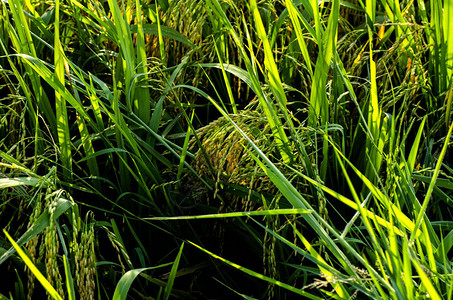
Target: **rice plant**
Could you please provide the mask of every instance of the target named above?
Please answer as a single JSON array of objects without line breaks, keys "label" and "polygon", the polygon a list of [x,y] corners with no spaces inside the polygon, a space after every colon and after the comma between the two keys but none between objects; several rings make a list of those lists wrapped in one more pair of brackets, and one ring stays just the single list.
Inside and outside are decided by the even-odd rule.
[{"label": "rice plant", "polygon": [[0,239],[0,269],[9,276],[0,286],[0,298],[111,299],[193,299],[291,299],[295,297],[314,299],[452,299],[453,291],[451,248],[453,244],[451,198],[453,169],[450,155],[453,47],[448,37],[453,6],[447,1],[384,1],[206,0],[115,1],[81,0],[31,1],[9,0],[0,2],[0,218],[4,235]]}]

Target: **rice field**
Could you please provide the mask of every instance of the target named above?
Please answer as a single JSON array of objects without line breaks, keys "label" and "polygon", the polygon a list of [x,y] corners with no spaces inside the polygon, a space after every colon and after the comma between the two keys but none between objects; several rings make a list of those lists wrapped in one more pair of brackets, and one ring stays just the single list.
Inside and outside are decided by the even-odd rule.
[{"label": "rice field", "polygon": [[453,157],[451,153],[452,111],[453,40],[448,38],[453,29],[453,6],[451,1],[361,0],[198,0],[2,0],[0,4],[0,267],[0,299],[250,299],[453,299]]}]

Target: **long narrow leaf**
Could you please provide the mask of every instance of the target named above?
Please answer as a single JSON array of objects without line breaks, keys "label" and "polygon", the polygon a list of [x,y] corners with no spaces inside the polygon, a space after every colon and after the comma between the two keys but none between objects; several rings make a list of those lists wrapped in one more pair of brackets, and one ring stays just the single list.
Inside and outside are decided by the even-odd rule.
[{"label": "long narrow leaf", "polygon": [[52,298],[59,300],[63,299],[62,298],[58,293],[42,274],[33,263],[29,257],[27,255],[5,230],[3,230],[4,233],[13,246],[27,266],[32,272],[35,276]]}]

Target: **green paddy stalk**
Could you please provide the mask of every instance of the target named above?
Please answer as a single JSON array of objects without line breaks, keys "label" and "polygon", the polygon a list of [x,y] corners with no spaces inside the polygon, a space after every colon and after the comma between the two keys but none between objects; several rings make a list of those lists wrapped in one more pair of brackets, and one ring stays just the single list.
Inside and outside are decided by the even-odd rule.
[{"label": "green paddy stalk", "polygon": [[259,39],[260,39],[263,45],[265,57],[265,61],[264,61],[267,72],[270,87],[278,101],[280,105],[281,109],[286,109],[287,100],[286,97],[279,74],[279,71],[275,62],[275,60],[261,17],[260,13],[257,6],[256,0],[250,0],[250,8],[253,13],[255,24]]},{"label": "green paddy stalk", "polygon": [[444,1],[444,6],[443,10],[444,14],[443,19],[443,32],[446,45],[444,46],[446,50],[445,60],[444,61],[446,65],[446,80],[447,88],[451,86],[452,82],[453,68],[453,42],[451,36],[452,31],[453,33],[453,1]]},{"label": "green paddy stalk", "polygon": [[418,229],[424,220],[424,216],[430,199],[435,186],[436,181],[439,174],[443,159],[444,158],[450,141],[450,137],[453,129],[453,123],[452,123],[447,134],[444,145],[440,154],[437,161],[432,178],[429,185],[428,190],[425,195],[423,203],[421,208],[418,213],[416,221],[414,230],[412,233],[409,244],[413,245],[414,241],[416,238],[416,233]]},{"label": "green paddy stalk", "polygon": [[[11,41],[17,53],[24,54],[37,58],[37,56],[28,21],[25,16],[24,9],[22,5],[22,1],[12,0],[9,6],[14,18],[15,27],[10,26],[9,28]],[[26,64],[24,66],[32,87],[33,95],[30,99],[34,99],[38,107],[43,113],[51,129],[56,136],[56,117],[48,98],[41,84],[39,76]],[[35,102],[30,105],[35,106]]]},{"label": "green paddy stalk", "polygon": [[380,138],[386,135],[386,129],[381,124],[381,111],[378,99],[378,95],[376,79],[376,64],[373,57],[371,38],[371,31],[369,44],[370,46],[370,65],[371,85],[370,98],[368,104],[368,125],[372,134],[368,138],[366,144],[366,150],[369,155],[369,160],[367,164],[365,175],[375,183],[382,163],[382,151],[386,142]]},{"label": "green paddy stalk", "polygon": [[[373,280],[383,285],[390,293],[394,292],[393,288],[380,276],[378,272],[371,267],[360,254],[355,251],[353,247],[315,211],[311,214],[303,215],[309,226],[315,230],[319,237],[336,258],[340,261],[347,272],[355,277],[355,272],[352,268],[352,264],[346,255],[337,245],[330,236],[330,233],[337,238],[341,245],[347,249],[362,265],[366,267],[369,272],[373,274]],[[307,201],[269,159],[233,121],[225,111],[210,97],[203,92],[192,87],[186,87],[195,90],[209,100],[236,129],[246,140],[248,143],[258,155],[258,158],[250,152],[258,164],[266,173],[272,181],[282,193],[295,208],[313,209]],[[382,287],[377,283],[377,288],[382,292]],[[307,180],[313,181],[307,177],[303,177]]]},{"label": "green paddy stalk", "polygon": [[[143,18],[141,14],[141,9],[140,1],[136,0],[136,16],[135,16],[137,25],[136,44],[137,68],[137,72],[140,77],[134,79],[144,82],[144,84],[140,82],[136,84],[136,88],[134,102],[134,111],[147,125],[150,121],[151,109],[151,103],[150,98],[151,98],[149,90],[146,86],[149,78],[147,74],[148,73],[147,60],[146,48],[144,36],[143,23]],[[159,22],[158,20],[159,32],[159,42],[161,39],[161,35]]]},{"label": "green paddy stalk", "polygon": [[220,67],[221,67],[222,74],[227,91],[230,102],[232,109],[232,113],[234,114],[238,114],[237,106],[235,102],[234,98],[230,84],[228,75],[226,73],[223,62],[222,63],[222,58],[219,52],[217,45],[214,40],[214,44]]},{"label": "green paddy stalk", "polygon": [[[63,174],[66,180],[70,180],[72,177],[72,160],[70,136],[68,123],[69,121],[66,106],[66,101],[63,96],[56,89],[55,94],[56,120],[57,120],[57,132],[60,150],[60,155],[63,168]],[[65,84],[64,57],[62,53],[63,51],[60,42],[60,23],[59,19],[60,13],[60,1],[56,0],[55,15],[55,29],[54,52],[55,74],[55,78],[60,85],[64,86]]]},{"label": "green paddy stalk", "polygon": [[[339,1],[333,1],[331,12],[329,16],[327,28],[323,30],[320,19],[321,19],[319,8],[317,3],[313,0],[310,7],[308,3],[304,3],[305,8],[309,8],[312,12],[316,28],[312,28],[297,9],[292,1],[287,0],[286,3],[289,14],[296,33],[298,43],[312,79],[312,87],[310,95],[310,100],[308,126],[315,127],[320,125],[326,128],[329,122],[329,115],[330,107],[326,88],[330,66],[332,59],[336,53],[336,46],[339,11]],[[311,34],[318,45],[319,51],[314,72],[312,71],[311,62],[303,36],[300,21],[302,21],[305,27]],[[326,178],[329,155],[327,136],[323,136],[323,143],[322,151],[324,159],[321,164],[320,176],[323,181]]]},{"label": "green paddy stalk", "polygon": [[121,87],[124,92],[126,100],[126,106],[129,111],[133,111],[133,101],[135,94],[132,85],[134,79],[136,64],[132,39],[129,23],[127,21],[128,17],[126,13],[122,15],[119,7],[117,1],[111,0],[107,0],[114,20],[114,27],[110,29],[115,37],[117,43],[120,50],[120,54],[117,59],[117,71],[115,75],[117,85]]},{"label": "green paddy stalk", "polygon": [[158,28],[158,32],[159,48],[161,57],[161,61],[164,67],[168,66],[167,65],[166,60],[165,49],[160,22],[159,10],[158,9],[157,2],[156,4],[156,20]]},{"label": "green paddy stalk", "polygon": [[[308,69],[312,78],[312,87],[310,95],[310,100],[308,126],[315,127],[319,125],[325,128],[327,134],[327,126],[330,120],[329,114],[330,108],[326,87],[331,63],[336,51],[337,33],[339,14],[339,1],[333,1],[331,12],[328,19],[327,27],[324,31],[323,27],[322,29],[320,12],[317,3],[313,2],[311,4],[315,25],[314,29],[307,23],[291,1],[287,0],[286,3],[292,22],[296,32],[298,42],[304,58],[309,67]],[[311,68],[311,64],[310,60],[301,30],[299,19],[303,22],[308,31],[311,32],[314,39],[318,45],[319,51],[315,67],[314,74]],[[323,143],[322,152],[324,157],[321,166],[320,175],[322,180],[326,180],[329,155],[329,147],[326,134],[323,138]]]},{"label": "green paddy stalk", "polygon": [[[11,58],[2,40],[0,38],[0,44],[5,54],[12,71],[22,90],[24,94],[26,100],[26,104],[30,120],[30,124],[34,124],[34,158],[33,169],[35,172],[38,166],[37,161],[41,146],[40,135],[41,132],[39,128],[39,114],[38,110],[35,110],[35,105],[32,98],[32,92],[29,87],[25,80],[17,68],[15,63]],[[9,21],[6,18],[5,23]]]},{"label": "green paddy stalk", "polygon": [[[263,92],[259,79],[252,62],[246,52],[241,40],[226,16],[221,6],[217,0],[208,0],[207,4],[209,8],[225,25],[239,50],[240,54],[243,59],[252,83],[253,89],[256,93],[273,133],[274,139],[283,161],[286,163],[290,162],[293,157],[289,148],[289,140],[284,130],[275,105]],[[272,88],[277,94],[275,96],[280,105],[286,104],[286,97],[281,94],[281,89],[278,85],[279,79],[278,71],[274,69],[275,62],[272,63],[273,57],[270,49],[267,49],[266,56],[266,67],[270,69],[268,75],[274,78],[270,79],[274,85]],[[258,17],[255,20],[258,26],[257,30],[263,32],[264,28],[258,13],[253,14]],[[260,36],[264,39],[263,42],[269,44],[265,33],[261,32]],[[251,53],[254,50],[249,49]]]},{"label": "green paddy stalk", "polygon": [[311,61],[309,53],[305,41],[299,19],[302,19],[300,12],[299,13],[291,0],[286,0],[285,3],[295,31],[297,37],[297,41],[306,65],[311,77],[313,78],[314,74],[313,73]]}]

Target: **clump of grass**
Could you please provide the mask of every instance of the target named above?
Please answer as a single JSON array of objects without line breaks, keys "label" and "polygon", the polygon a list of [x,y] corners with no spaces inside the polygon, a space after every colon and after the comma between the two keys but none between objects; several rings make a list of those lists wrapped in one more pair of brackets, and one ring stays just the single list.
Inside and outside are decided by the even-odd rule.
[{"label": "clump of grass", "polygon": [[[196,1],[74,1],[33,3],[13,0],[0,2],[0,177],[2,225],[14,238],[2,239],[1,265],[19,266],[15,283],[0,287],[0,293],[39,298],[45,292],[34,283],[35,275],[51,298],[126,298],[130,292],[135,297],[219,298],[219,290],[243,297],[288,298],[295,294],[312,299],[331,298],[413,299],[418,298],[451,299],[452,292],[451,263],[448,258],[453,238],[451,230],[451,160],[448,155],[451,132],[451,88],[453,43],[447,39],[453,7],[449,2],[349,1]],[[181,204],[188,190],[199,192],[204,187],[216,201],[196,202],[187,217]],[[214,246],[210,218],[236,220],[225,225],[225,243]],[[241,253],[233,252],[231,245],[241,243]],[[209,257],[220,263],[199,263]]]}]

